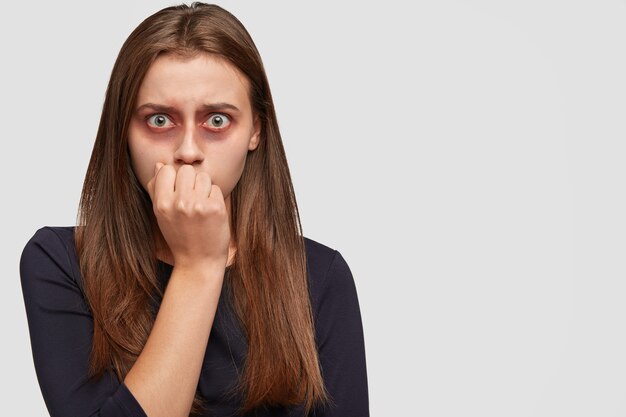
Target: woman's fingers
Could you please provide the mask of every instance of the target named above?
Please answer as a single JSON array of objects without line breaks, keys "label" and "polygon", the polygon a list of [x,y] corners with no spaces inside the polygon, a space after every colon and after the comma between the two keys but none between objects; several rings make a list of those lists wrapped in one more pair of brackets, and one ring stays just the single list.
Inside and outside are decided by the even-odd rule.
[{"label": "woman's fingers", "polygon": [[191,194],[193,190],[195,181],[196,173],[195,168],[189,164],[185,164],[180,166],[176,174],[175,182],[174,191],[179,198],[184,199],[188,198]]},{"label": "woman's fingers", "polygon": [[154,175],[156,176],[158,172],[160,169],[164,164],[160,162],[158,162],[155,164],[155,168]]},{"label": "woman's fingers", "polygon": [[221,264],[227,262],[230,237],[229,219],[224,197],[221,188],[214,184],[209,173],[196,171],[192,165],[185,164],[176,169],[174,165],[158,165],[154,167],[156,173],[147,186],[152,199],[153,207],[160,230],[171,251],[175,261],[185,264],[196,263],[206,264],[207,260]]},{"label": "woman's fingers", "polygon": [[[148,184],[148,191],[155,207],[159,211],[164,212],[173,210],[185,212],[189,212],[195,208],[202,206],[207,206],[209,197],[215,198],[211,194],[212,190],[216,187],[213,183],[209,174],[205,172],[200,172],[196,174],[195,168],[187,164],[180,166],[176,172],[174,166],[158,163],[155,167],[155,175]],[[220,190],[218,197],[221,197],[220,203],[223,204],[224,198]]]},{"label": "woman's fingers", "polygon": [[155,165],[154,174],[153,176],[147,184],[146,188],[149,195],[152,201],[154,201],[154,196],[155,184],[157,176],[159,171],[163,166],[164,164],[158,161]]},{"label": "woman's fingers", "polygon": [[174,186],[177,174],[175,168],[171,165],[163,165],[159,170],[157,175],[154,179],[155,182],[153,187],[154,191],[152,198],[153,203],[156,201],[163,200],[170,201],[172,195],[174,191]]},{"label": "woman's fingers", "polygon": [[205,172],[201,172],[196,175],[195,180],[194,190],[196,191],[199,196],[206,197],[208,198],[210,196],[212,185],[212,181],[209,174]]},{"label": "woman's fingers", "polygon": [[224,213],[226,213],[224,201],[225,199],[221,189],[218,185],[212,184],[209,199],[212,200],[217,200],[216,204],[223,208]]}]

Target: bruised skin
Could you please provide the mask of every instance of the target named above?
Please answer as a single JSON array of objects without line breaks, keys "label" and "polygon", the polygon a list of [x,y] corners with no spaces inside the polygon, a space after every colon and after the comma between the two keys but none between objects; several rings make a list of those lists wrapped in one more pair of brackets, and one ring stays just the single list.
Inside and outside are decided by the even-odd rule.
[{"label": "bruised skin", "polygon": [[[132,167],[141,184],[151,197],[160,229],[159,236],[155,236],[158,258],[168,263],[205,261],[225,254],[228,265],[236,249],[232,232],[232,208],[230,195],[240,178],[245,165],[247,154],[259,145],[260,122],[253,114],[249,97],[249,81],[234,66],[221,58],[208,54],[200,54],[193,58],[184,59],[168,55],[159,56],[150,67],[141,84],[129,129],[128,143]],[[164,165],[157,171],[157,162]]]}]

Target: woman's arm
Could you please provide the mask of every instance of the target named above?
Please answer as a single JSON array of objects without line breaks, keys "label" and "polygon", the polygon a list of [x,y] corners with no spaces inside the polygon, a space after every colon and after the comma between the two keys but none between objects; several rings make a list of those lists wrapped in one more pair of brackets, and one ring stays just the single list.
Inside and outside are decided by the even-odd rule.
[{"label": "woman's arm", "polygon": [[71,242],[72,231],[62,228],[43,227],[37,231],[26,244],[20,258],[20,270],[21,284],[28,324],[33,361],[40,389],[49,414],[53,417],[146,417],[144,411],[125,385],[120,383],[114,373],[106,372],[99,378],[87,379],[93,331],[93,318],[86,304],[77,279],[78,263]]},{"label": "woman's arm", "polygon": [[316,317],[316,334],[323,378],[333,403],[315,416],[334,417],[369,417],[369,400],[363,328],[355,283],[348,265],[340,252],[336,251],[322,285]]},{"label": "woman's arm", "polygon": [[201,367],[220,296],[225,270],[230,234],[228,209],[220,187],[212,183],[211,177],[205,172],[197,173],[191,164],[183,164],[180,168],[159,162],[155,164],[154,176],[148,182],[147,187],[159,227],[176,262],[148,340],[136,362],[127,375],[124,382],[150,417],[188,417],[198,383]]},{"label": "woman's arm", "polygon": [[199,265],[182,268],[174,267],[153,327],[143,350],[127,375],[124,382],[145,411],[149,417],[165,417],[188,416],[197,387],[204,355],[215,315],[223,281],[224,267],[210,265]]},{"label": "woman's arm", "polygon": [[93,329],[93,318],[84,300],[77,278],[78,265],[75,253],[70,245],[72,231],[45,227],[38,230],[25,246],[20,259],[21,283],[29,329],[32,353],[38,381],[47,409],[52,417],[143,417],[188,415],[200,369],[221,288],[221,272],[202,272],[214,275],[214,284],[201,284],[201,273],[174,268],[152,331],[142,353],[124,381],[120,382],[113,373],[106,373],[98,379],[87,379]]}]

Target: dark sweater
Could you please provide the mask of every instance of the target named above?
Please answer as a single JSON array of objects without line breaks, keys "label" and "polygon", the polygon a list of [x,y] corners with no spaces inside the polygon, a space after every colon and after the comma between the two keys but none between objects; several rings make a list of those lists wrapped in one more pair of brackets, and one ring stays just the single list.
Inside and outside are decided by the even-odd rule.
[{"label": "dark sweater", "polygon": [[[45,403],[52,417],[148,417],[125,383],[119,381],[113,372],[107,372],[98,380],[87,380],[88,363],[93,331],[93,319],[85,300],[73,236],[74,226],[62,227],[44,227],[36,231],[23,250],[20,261],[20,274],[35,369]],[[335,406],[315,410],[310,415],[332,417],[369,417],[368,390],[363,332],[359,305],[354,280],[346,261],[338,251],[305,237],[310,295],[314,315],[317,346],[325,385]],[[242,398],[226,398],[223,394],[236,383],[237,374],[242,372],[247,345],[246,340],[238,321],[222,290],[205,354],[197,389],[208,404],[206,416],[234,416]],[[302,406],[289,408],[266,408],[248,416],[303,416]],[[159,261],[159,278],[165,286],[173,268],[169,264]]]}]

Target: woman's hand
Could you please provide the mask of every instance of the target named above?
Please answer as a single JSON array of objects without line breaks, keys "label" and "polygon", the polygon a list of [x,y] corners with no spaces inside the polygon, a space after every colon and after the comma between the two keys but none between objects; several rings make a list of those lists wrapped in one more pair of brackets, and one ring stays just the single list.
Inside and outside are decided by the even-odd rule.
[{"label": "woman's hand", "polygon": [[197,173],[191,165],[185,164],[176,171],[174,166],[158,162],[155,167],[155,175],[146,185],[153,204],[153,208],[160,230],[172,253],[176,266],[185,266],[196,267],[200,265],[226,266],[230,239],[230,229],[224,197],[219,186],[213,184],[208,173],[203,172]]}]

